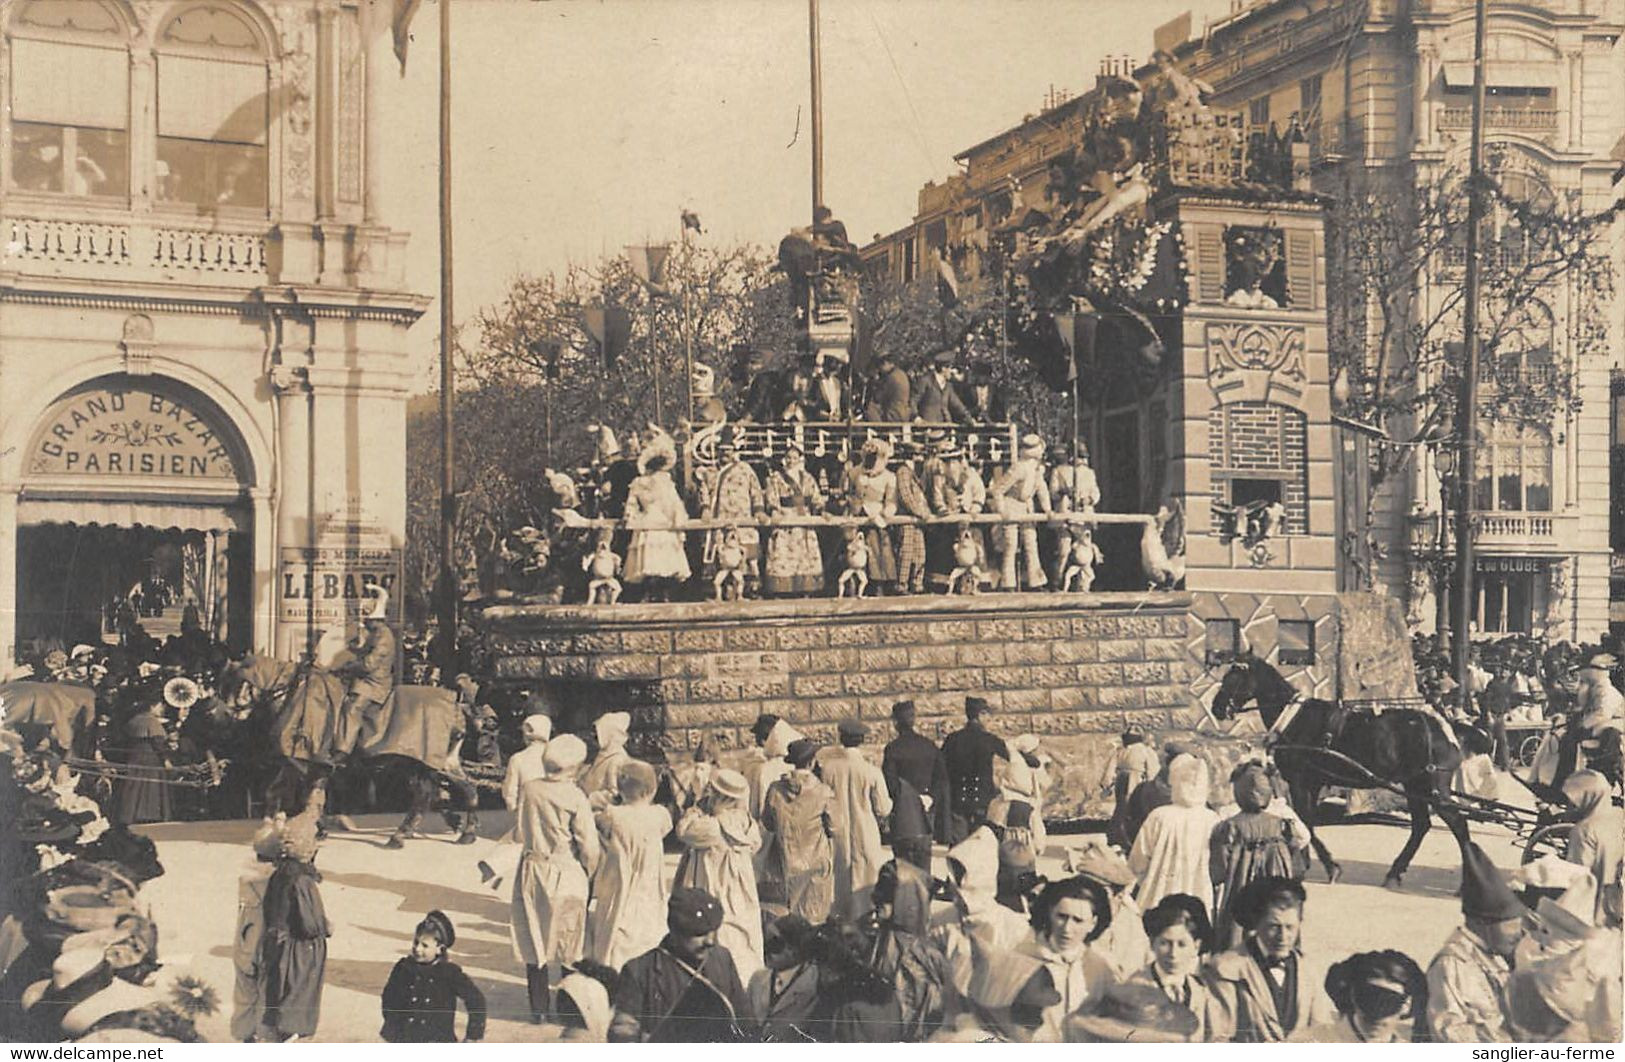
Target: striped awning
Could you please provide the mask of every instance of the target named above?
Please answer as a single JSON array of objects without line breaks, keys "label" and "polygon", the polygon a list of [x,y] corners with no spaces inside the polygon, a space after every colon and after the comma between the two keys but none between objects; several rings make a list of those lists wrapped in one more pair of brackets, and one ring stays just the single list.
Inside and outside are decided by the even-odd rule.
[{"label": "striped awning", "polygon": [[137,527],[206,531],[244,531],[248,529],[247,511],[244,507],[215,504],[130,500],[25,498],[18,502],[18,525],[71,524],[86,526]]}]

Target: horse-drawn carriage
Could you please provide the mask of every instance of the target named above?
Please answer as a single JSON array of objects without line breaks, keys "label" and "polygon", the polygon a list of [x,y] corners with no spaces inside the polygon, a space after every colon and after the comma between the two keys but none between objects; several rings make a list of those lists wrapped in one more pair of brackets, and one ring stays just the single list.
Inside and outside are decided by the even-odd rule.
[{"label": "horse-drawn carriage", "polygon": [[[1500,825],[1521,838],[1524,863],[1563,847],[1572,823],[1563,819],[1567,808],[1559,776],[1543,781],[1513,773],[1513,778],[1529,790],[1537,805],[1532,808],[1456,791],[1453,778],[1463,761],[1462,742],[1449,722],[1422,699],[1376,704],[1304,698],[1273,666],[1251,653],[1243,653],[1223,676],[1210,709],[1215,720],[1225,720],[1254,705],[1268,730],[1267,741],[1276,765],[1289,788],[1289,802],[1308,827],[1314,848],[1332,881],[1341,871],[1315,832],[1320,794],[1327,787],[1388,791],[1405,798],[1410,818],[1411,835],[1385,877],[1385,885],[1398,885],[1437,814],[1459,840],[1466,840],[1468,822]],[[1611,748],[1597,748],[1595,759],[1580,762],[1602,769],[1619,786],[1617,734]],[[1537,736],[1537,749],[1555,740],[1550,729]]]}]

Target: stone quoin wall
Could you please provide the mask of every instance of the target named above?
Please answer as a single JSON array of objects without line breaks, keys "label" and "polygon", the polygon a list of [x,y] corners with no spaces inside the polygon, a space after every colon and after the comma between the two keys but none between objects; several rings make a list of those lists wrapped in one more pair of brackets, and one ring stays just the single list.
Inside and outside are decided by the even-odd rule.
[{"label": "stone quoin wall", "polygon": [[640,744],[658,743],[669,752],[691,749],[706,731],[725,749],[749,745],[749,726],[763,712],[781,716],[815,739],[834,742],[836,722],[854,716],[873,724],[872,742],[889,740],[890,707],[900,699],[914,699],[923,732],[938,737],[961,724],[966,695],[982,696],[1001,713],[1000,729],[1008,733],[1115,734],[1131,719],[1159,729],[1173,725],[1175,713],[1201,712],[1191,697],[1186,625],[1191,596],[1181,593],[1066,595],[1049,594],[844,600],[764,601],[604,607],[506,604],[485,609],[483,618],[496,681],[529,685],[557,712],[562,729],[574,729],[605,711],[628,710]]}]

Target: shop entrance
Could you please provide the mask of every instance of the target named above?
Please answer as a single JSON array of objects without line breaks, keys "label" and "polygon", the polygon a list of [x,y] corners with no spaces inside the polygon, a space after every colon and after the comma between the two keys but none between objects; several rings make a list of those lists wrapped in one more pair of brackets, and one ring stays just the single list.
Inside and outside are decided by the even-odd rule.
[{"label": "shop entrance", "polygon": [[104,525],[96,523],[48,522],[18,527],[17,560],[17,632],[19,647],[34,650],[121,641],[142,632],[158,641],[196,628],[238,651],[248,646],[252,589],[250,535],[214,529]]}]

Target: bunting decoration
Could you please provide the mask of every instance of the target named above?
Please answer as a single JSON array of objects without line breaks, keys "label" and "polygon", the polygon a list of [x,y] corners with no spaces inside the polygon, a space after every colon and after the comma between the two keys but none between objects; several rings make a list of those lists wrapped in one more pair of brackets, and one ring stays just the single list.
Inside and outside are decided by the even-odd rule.
[{"label": "bunting decoration", "polygon": [[393,0],[392,32],[394,52],[400,64],[403,77],[405,72],[408,46],[411,40],[410,25],[423,0]]}]

